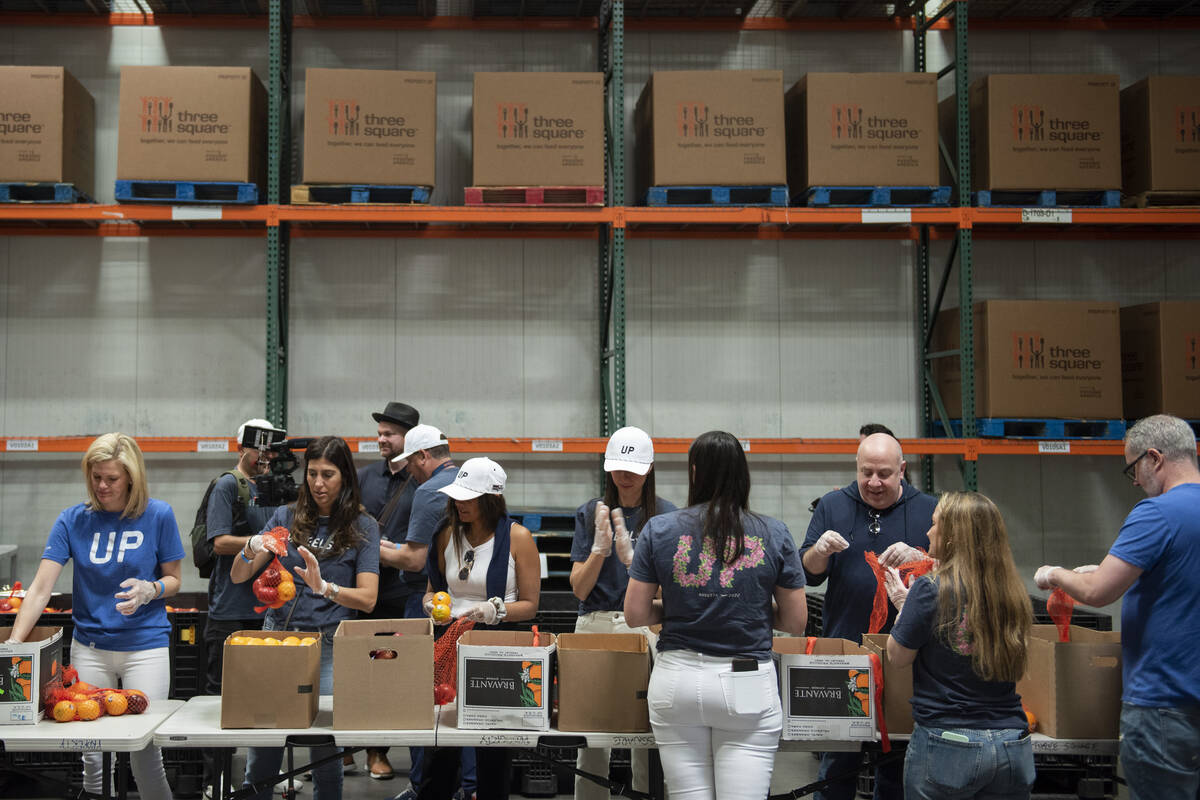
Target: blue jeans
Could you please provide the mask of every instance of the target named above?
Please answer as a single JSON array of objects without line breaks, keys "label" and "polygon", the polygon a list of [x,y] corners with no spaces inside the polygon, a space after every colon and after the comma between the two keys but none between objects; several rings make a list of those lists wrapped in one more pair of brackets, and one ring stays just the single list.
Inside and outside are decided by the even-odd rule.
[{"label": "blue jeans", "polygon": [[[1035,777],[1032,741],[1026,731],[1018,729],[946,729],[915,724],[904,764],[905,800],[957,800],[961,798],[977,798],[991,800],[1028,800]],[[946,739],[944,734],[969,741]]]},{"label": "blue jeans", "polygon": [[[251,783],[270,782],[280,773],[285,748],[248,748],[244,788]],[[313,800],[341,800],[343,783],[343,765],[341,759],[335,759],[313,769]],[[333,650],[332,629],[323,633],[321,639],[320,681],[319,691],[321,695],[331,695],[333,688]],[[338,753],[341,749],[333,745],[310,748],[311,760],[315,761]],[[253,800],[271,800],[273,790],[269,788],[255,795]],[[272,629],[269,623],[263,627],[266,631]]]},{"label": "blue jeans", "polygon": [[1150,708],[1123,703],[1120,722],[1121,737],[1120,761],[1133,800],[1195,800],[1200,794],[1200,708]]},{"label": "blue jeans", "polygon": [[[903,800],[902,768],[904,763],[898,759],[875,768],[874,800]],[[823,780],[832,775],[843,774],[862,767],[864,753],[860,750],[843,752],[824,752],[821,758],[818,773],[819,780]],[[857,776],[852,776],[829,786],[815,793],[816,800],[852,800],[857,797]]]}]

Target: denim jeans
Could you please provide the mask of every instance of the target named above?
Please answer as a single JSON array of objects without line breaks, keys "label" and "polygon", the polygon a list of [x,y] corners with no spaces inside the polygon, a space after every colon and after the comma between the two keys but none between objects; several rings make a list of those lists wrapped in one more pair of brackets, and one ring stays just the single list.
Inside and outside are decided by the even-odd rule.
[{"label": "denim jeans", "polygon": [[[284,748],[248,748],[244,788],[252,783],[266,782],[279,774],[284,756]],[[335,759],[313,769],[313,800],[342,800],[343,766],[341,759]],[[321,695],[331,695],[333,687],[333,646],[332,642],[333,628],[321,634],[320,684],[319,689]],[[315,761],[336,754],[340,749],[336,745],[310,748],[311,760]],[[253,796],[253,800],[271,800],[272,788],[267,789]],[[263,630],[274,630],[268,621]]]},{"label": "denim jeans", "polygon": [[1120,761],[1132,800],[1196,800],[1200,792],[1200,708],[1151,708],[1122,703]]},{"label": "denim jeans", "polygon": [[[903,800],[903,763],[898,757],[876,768],[874,778],[874,800]],[[839,752],[826,752],[822,754],[818,771],[818,780],[824,780],[830,776],[837,775],[860,769],[864,760],[863,750]],[[857,774],[832,784],[816,792],[814,796],[817,800],[854,800],[857,796]]]},{"label": "denim jeans", "polygon": [[915,724],[904,764],[905,800],[958,800],[962,798],[979,798],[983,800],[1028,800],[1035,775],[1032,741],[1026,731],[1018,729],[946,729]]},{"label": "denim jeans", "polygon": [[671,798],[691,800],[760,800],[767,797],[782,725],[782,711],[774,665],[770,660],[759,662],[755,671],[733,671],[731,657],[714,657],[683,649],[658,653],[650,680],[648,694],[649,714]]}]

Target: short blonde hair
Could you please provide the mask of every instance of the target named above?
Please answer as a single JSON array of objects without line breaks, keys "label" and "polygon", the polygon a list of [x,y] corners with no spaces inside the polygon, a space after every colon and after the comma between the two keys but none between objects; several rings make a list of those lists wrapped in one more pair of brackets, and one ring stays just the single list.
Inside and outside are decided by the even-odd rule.
[{"label": "short blonde hair", "polygon": [[87,505],[94,510],[102,510],[92,486],[91,467],[100,463],[115,460],[122,465],[129,479],[130,485],[129,497],[125,507],[121,514],[121,518],[135,518],[144,513],[148,502],[148,488],[142,451],[134,439],[126,434],[115,432],[101,435],[90,444],[81,462],[86,488],[89,498]]}]

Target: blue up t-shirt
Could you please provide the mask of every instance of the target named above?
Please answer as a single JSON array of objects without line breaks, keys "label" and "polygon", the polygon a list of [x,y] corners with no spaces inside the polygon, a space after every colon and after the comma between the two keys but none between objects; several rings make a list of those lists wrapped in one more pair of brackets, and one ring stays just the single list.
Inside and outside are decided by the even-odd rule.
[{"label": "blue up t-shirt", "polygon": [[[330,556],[331,538],[327,517],[321,517],[307,547],[318,560],[322,578],[341,587],[356,587],[358,573],[379,573],[379,529],[375,520],[364,513],[358,516],[356,525],[362,537],[358,544],[335,556]],[[315,594],[295,571],[295,567],[304,567],[304,561],[293,543],[289,539],[286,557],[279,558],[284,567],[292,573],[296,588],[296,597],[278,609],[268,609],[266,617],[274,630],[312,631],[331,632],[340,621],[357,617],[357,611]],[[294,517],[293,506],[285,506],[278,509],[263,530],[268,530],[277,526],[291,528]]]},{"label": "blue up t-shirt", "polygon": [[971,663],[971,643],[962,618],[947,638],[938,634],[938,583],[927,576],[922,576],[912,586],[891,635],[903,647],[918,651],[913,668],[913,695],[911,701],[914,721],[924,726],[975,729],[1025,729],[1027,721],[1013,682],[985,681],[974,672]]},{"label": "blue up t-shirt", "polygon": [[[580,603],[579,614],[601,611],[622,611],[629,573],[613,551],[604,561],[594,586],[587,598]],[[590,557],[595,535],[594,514],[600,498],[596,498],[579,507],[575,516],[575,530],[570,557],[572,562],[585,562]],[[626,526],[630,533],[635,545],[640,533],[642,511],[640,507],[622,507]],[[656,516],[677,510],[675,505],[656,496]]]},{"label": "blue up t-shirt", "polygon": [[162,578],[161,564],[182,560],[184,553],[174,513],[168,503],[150,498],[144,511],[139,517],[122,519],[119,512],[94,511],[82,503],[63,510],[54,524],[41,558],[64,564],[71,558],[75,561],[72,585],[72,614],[75,640],[86,646],[107,650],[126,652],[170,646],[170,624],[167,618],[164,598],[155,599],[127,617],[117,611],[115,594],[122,590],[120,583],[129,577],[152,581]]},{"label": "blue up t-shirt", "polygon": [[410,544],[430,546],[436,534],[443,524],[446,517],[446,509],[449,498],[438,490],[453,483],[458,468],[450,461],[435,469],[431,477],[418,487],[414,496],[406,539]]},{"label": "blue up t-shirt", "polygon": [[[261,530],[277,507],[265,507],[254,505],[258,492],[254,481],[248,481],[251,505],[245,509],[244,522],[239,520],[236,530],[233,509],[239,499],[238,480],[234,475],[226,473],[219,477],[210,495],[206,513],[207,539],[211,541],[222,535],[248,536]],[[259,604],[253,595],[249,582],[238,584],[231,581],[230,572],[237,554],[229,555],[217,555],[209,585],[209,600],[208,617],[217,620],[254,620],[257,616],[253,607]]]},{"label": "blue up t-shirt", "polygon": [[1127,517],[1109,554],[1144,571],[1123,596],[1122,627],[1123,700],[1131,704],[1146,707],[1200,706],[1200,660],[1195,659],[1195,645],[1200,633],[1200,484],[1191,483],[1179,485],[1157,497],[1140,500]]},{"label": "blue up t-shirt", "polygon": [[664,615],[663,626],[657,645],[659,651],[686,649],[709,655],[766,659],[771,656],[773,615],[772,602],[775,588],[799,589],[805,586],[804,574],[792,535],[782,521],[743,512],[744,552],[736,562],[719,569],[710,544],[702,535],[704,506],[696,506],[651,518],[642,529],[629,573],[631,578],[661,586]]}]

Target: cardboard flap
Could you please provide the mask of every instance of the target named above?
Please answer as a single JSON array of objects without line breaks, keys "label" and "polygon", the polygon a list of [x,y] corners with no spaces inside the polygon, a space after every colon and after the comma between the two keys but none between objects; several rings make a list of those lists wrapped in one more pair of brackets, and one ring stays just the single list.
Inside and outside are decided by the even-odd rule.
[{"label": "cardboard flap", "polygon": [[581,651],[601,651],[631,653],[648,653],[648,644],[644,636],[633,633],[629,634],[581,633],[565,633],[557,635],[557,646],[560,651],[576,650]]}]

